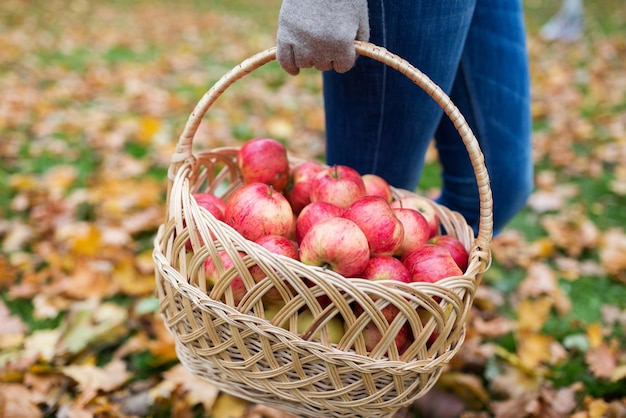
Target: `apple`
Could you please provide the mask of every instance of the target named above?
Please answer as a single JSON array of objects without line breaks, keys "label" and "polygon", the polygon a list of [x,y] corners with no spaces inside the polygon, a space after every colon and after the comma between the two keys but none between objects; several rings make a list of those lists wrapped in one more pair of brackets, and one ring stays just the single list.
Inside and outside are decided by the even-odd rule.
[{"label": "apple", "polygon": [[413,194],[404,196],[391,202],[392,207],[410,208],[419,211],[425,217],[428,222],[430,230],[430,237],[434,236],[438,233],[440,224],[439,216],[435,208],[435,204],[426,198]]},{"label": "apple", "polygon": [[357,224],[364,233],[367,238],[372,256],[382,255],[391,256],[396,252],[402,243],[404,235],[403,225],[397,217],[388,202],[381,197],[377,196],[365,196],[358,199],[349,206],[344,212],[342,217],[350,220]]},{"label": "apple", "polygon": [[433,283],[445,278],[455,276],[462,276],[463,273],[450,254],[445,248],[432,244],[427,243],[405,254],[401,259],[411,274],[411,282],[429,282]]},{"label": "apple", "polygon": [[406,253],[428,242],[431,232],[430,226],[428,222],[421,212],[413,209],[396,207],[393,210],[396,216],[403,226],[404,230],[403,240],[400,246],[393,255],[401,257]]},{"label": "apple", "polygon": [[219,219],[220,221],[224,219],[224,212],[226,209],[226,203],[222,198],[215,196],[213,193],[200,192],[192,194],[200,206],[204,206],[211,211],[210,207],[213,206],[217,207],[221,212],[221,220],[215,213],[211,212],[215,218]]},{"label": "apple", "polygon": [[280,235],[265,235],[258,238],[255,242],[274,254],[278,254],[297,260],[299,259],[298,252],[298,246],[296,242],[284,236]]},{"label": "apple", "polygon": [[[278,235],[266,235],[257,239],[256,243],[260,245],[272,253],[282,255],[297,260],[299,259],[298,248],[297,243],[284,236]],[[284,303],[284,300],[277,288],[272,288],[263,295],[263,300],[269,304],[277,304]],[[257,283],[266,277],[265,272],[257,265],[253,265],[248,269]]]},{"label": "apple", "polygon": [[341,216],[344,210],[338,206],[327,202],[320,201],[316,202],[313,202],[304,207],[296,219],[295,232],[296,241],[301,242],[303,237],[312,225],[324,219]]},{"label": "apple", "polygon": [[225,222],[232,227],[246,239],[254,241],[264,235],[280,235],[285,236],[290,232],[294,217],[291,207],[286,198],[272,187],[264,183],[252,183],[239,187],[226,201]]},{"label": "apple", "polygon": [[[204,261],[204,268],[207,285],[210,290],[221,278],[216,262],[210,257]],[[234,303],[237,306],[247,292],[247,289],[240,275],[236,275],[233,279],[230,284],[233,293]],[[224,267],[224,271],[226,271],[235,265],[226,251],[219,251],[218,254]],[[241,257],[247,255],[242,251],[238,252]]]},{"label": "apple", "polygon": [[316,174],[311,183],[310,196],[311,202],[322,201],[332,203],[342,208],[346,208],[356,200],[364,196],[366,192],[365,185],[361,176],[355,169],[344,165],[332,165],[334,166],[328,167]]},{"label": "apple", "polygon": [[462,242],[457,238],[450,235],[438,235],[430,239],[430,243],[441,246],[448,250],[455,261],[461,270],[465,272],[468,266],[469,258],[469,254]]},{"label": "apple", "polygon": [[[216,219],[220,221],[224,221],[224,216],[225,202],[221,199],[215,195],[208,193],[200,192],[192,195],[195,200],[199,206],[204,208],[210,212]],[[190,251],[194,248],[192,248],[191,240],[187,240],[185,244],[186,249]],[[202,240],[200,237],[200,243],[202,244]],[[186,225],[186,221],[184,224]]]},{"label": "apple", "polygon": [[312,226],[304,236],[300,244],[300,262],[309,265],[326,267],[346,277],[358,277],[368,264],[370,256],[369,245],[365,235],[358,225],[348,219],[337,217],[333,217],[320,221]]},{"label": "apple", "polygon": [[[276,316],[280,311],[283,308],[284,304],[265,304],[264,307],[264,318],[269,321],[273,321]],[[289,321],[285,321],[278,324],[273,324],[287,330],[289,330]]]},{"label": "apple", "polygon": [[411,277],[409,272],[405,265],[397,258],[389,256],[375,256],[370,258],[366,267],[363,271],[361,277],[368,280],[394,280],[405,283],[411,283]]},{"label": "apple", "polygon": [[[369,322],[362,332],[364,338],[366,350],[371,353],[382,339],[382,334],[378,327],[373,322]],[[410,342],[410,336],[408,324],[401,327],[394,340],[399,354],[401,354],[406,348]]]},{"label": "apple", "polygon": [[296,224],[297,216],[294,212],[290,229],[286,235],[286,237],[293,241],[296,241]]},{"label": "apple", "polygon": [[290,168],[286,147],[281,143],[275,139],[262,137],[258,137],[247,141],[239,149],[237,155],[237,162],[242,178],[244,184],[259,183],[264,183],[270,185],[277,191],[282,192],[288,184]]},{"label": "apple", "polygon": [[311,202],[310,194],[311,186],[311,182],[315,175],[324,169],[326,167],[320,163],[313,161],[305,161],[292,168],[290,176],[290,180],[284,192],[285,196],[290,203],[295,214],[299,214],[302,209]]},{"label": "apple", "polygon": [[[427,325],[428,321],[433,317],[432,313],[426,309],[422,307],[418,307],[416,311],[418,315],[423,326]],[[427,340],[427,346],[431,346],[438,336],[440,332],[436,326]]]},{"label": "apple", "polygon": [[386,200],[389,204],[393,198],[392,190],[388,182],[382,177],[371,173],[369,173],[362,176],[363,181],[365,185],[366,195],[371,196],[379,196]]},{"label": "apple", "polygon": [[[343,319],[338,316],[334,316],[329,319],[325,326],[329,342],[335,344],[339,342],[343,336],[345,331]],[[312,324],[315,318],[310,309],[306,309],[297,315],[297,333],[304,338],[308,338],[308,335],[303,335]],[[313,340],[322,340],[322,327],[320,327],[318,331],[312,337]]]},{"label": "apple", "polygon": [[[405,265],[397,258],[389,256],[376,256],[370,258],[368,264],[362,273],[361,277],[368,280],[393,280],[405,283],[411,283],[411,276]],[[390,304],[381,309],[381,311],[389,323],[392,321],[400,310],[394,305]],[[358,314],[362,309],[358,304],[354,311]],[[372,296],[373,301],[378,297]]]}]

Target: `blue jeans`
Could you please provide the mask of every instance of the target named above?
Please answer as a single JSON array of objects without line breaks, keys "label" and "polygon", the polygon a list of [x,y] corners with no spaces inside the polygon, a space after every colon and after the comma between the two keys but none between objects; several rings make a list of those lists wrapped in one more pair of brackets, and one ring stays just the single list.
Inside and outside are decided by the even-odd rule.
[{"label": "blue jeans", "polygon": [[[530,86],[522,0],[369,0],[371,41],[406,59],[426,74],[448,94],[464,116],[478,140],[485,157],[493,195],[494,230],[496,234],[524,205],[533,186],[533,166],[531,148]],[[415,190],[422,172],[425,152],[431,139],[435,139],[442,168],[442,192],[437,202],[463,214],[469,224],[476,230],[479,217],[479,198],[474,173],[466,150],[456,130],[438,105],[424,92],[407,78],[389,67],[365,57],[359,57],[354,68],[347,73],[325,72],[323,76],[327,139],[326,148],[328,164],[348,164],[363,173],[378,173],[396,187]]]}]

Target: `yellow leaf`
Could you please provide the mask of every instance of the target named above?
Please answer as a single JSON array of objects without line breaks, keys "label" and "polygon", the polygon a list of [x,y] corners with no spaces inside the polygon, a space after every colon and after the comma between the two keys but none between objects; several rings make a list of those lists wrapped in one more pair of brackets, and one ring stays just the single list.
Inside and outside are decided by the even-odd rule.
[{"label": "yellow leaf", "polygon": [[151,144],[155,136],[161,129],[162,124],[161,120],[153,117],[142,117],[139,122],[139,128],[137,134],[137,138],[141,144],[146,145]]},{"label": "yellow leaf", "polygon": [[602,399],[586,399],[585,401],[588,411],[588,418],[604,418],[609,406],[607,402]]},{"label": "yellow leaf", "polygon": [[226,393],[221,393],[218,397],[211,412],[212,418],[242,418],[249,404],[247,401]]},{"label": "yellow leaf", "polygon": [[626,379],[626,364],[622,364],[622,365],[617,366],[613,371],[610,378],[612,382],[616,382],[623,379]]},{"label": "yellow leaf", "polygon": [[588,341],[591,348],[596,348],[603,344],[604,336],[604,332],[601,324],[595,323],[587,327],[586,332]]},{"label": "yellow leaf", "polygon": [[552,300],[548,297],[542,297],[535,299],[526,299],[522,300],[517,309],[518,323],[518,329],[521,331],[530,331],[537,332],[541,329],[548,318],[552,307]]},{"label": "yellow leaf", "polygon": [[20,173],[16,173],[9,177],[8,185],[12,188],[21,191],[21,192],[37,190],[40,184],[37,178],[33,175]]},{"label": "yellow leaf", "polygon": [[552,337],[546,335],[535,333],[523,333],[518,336],[517,341],[518,346],[517,351],[519,357],[524,366],[530,369],[533,369],[550,361],[552,356],[552,352],[551,347],[554,341]]},{"label": "yellow leaf", "polygon": [[149,294],[153,292],[155,288],[155,283],[154,274],[150,273],[143,273],[139,272],[133,260],[127,257],[116,265],[113,276],[118,284],[120,289],[124,294],[132,296],[141,296]]},{"label": "yellow leaf", "polygon": [[56,238],[62,242],[67,242],[72,253],[79,256],[94,256],[100,251],[101,245],[100,232],[95,224],[86,222],[75,222],[66,224],[58,228],[56,232]]}]

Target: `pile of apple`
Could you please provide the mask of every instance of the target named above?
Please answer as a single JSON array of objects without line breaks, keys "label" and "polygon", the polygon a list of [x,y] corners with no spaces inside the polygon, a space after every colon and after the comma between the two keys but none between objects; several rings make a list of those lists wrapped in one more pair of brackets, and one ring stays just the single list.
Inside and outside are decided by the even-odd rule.
[{"label": "pile of apple", "polygon": [[[290,257],[307,265],[328,268],[346,277],[355,277],[367,280],[396,280],[402,282],[435,282],[443,278],[462,275],[468,264],[468,253],[461,241],[450,235],[441,235],[439,218],[433,205],[429,200],[413,194],[394,199],[390,185],[381,177],[373,174],[359,174],[356,170],[344,165],[327,166],[314,161],[304,161],[291,166],[285,146],[274,139],[259,137],[247,141],[238,151],[237,162],[243,184],[225,201],[210,193],[196,193],[194,196],[199,205],[205,208],[219,220],[229,225],[246,239],[257,243],[274,253]],[[277,288],[265,293],[266,317],[285,303]],[[213,286],[220,278],[214,261],[208,257],[204,266],[208,285]],[[248,290],[239,276],[230,283],[236,305]],[[378,329],[372,325],[364,330],[368,351],[376,345]],[[258,265],[250,266],[250,275],[258,282],[267,276]],[[298,324],[298,330],[306,328],[310,312],[303,312]],[[220,253],[222,263],[227,270],[233,263],[225,251]],[[399,349],[407,343],[410,336],[400,333],[396,341]],[[340,323],[331,337],[332,342],[337,342],[342,335]],[[389,305],[385,316],[390,323],[396,313]]]}]

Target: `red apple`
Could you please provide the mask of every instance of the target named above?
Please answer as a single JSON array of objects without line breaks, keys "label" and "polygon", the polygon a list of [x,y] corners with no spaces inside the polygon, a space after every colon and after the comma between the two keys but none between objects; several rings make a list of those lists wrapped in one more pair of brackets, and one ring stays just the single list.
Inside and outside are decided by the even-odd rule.
[{"label": "red apple", "polygon": [[411,274],[411,282],[429,282],[434,283],[444,278],[463,275],[463,273],[447,250],[443,247],[432,244],[426,244],[405,254],[401,259]]},{"label": "red apple", "polygon": [[[194,193],[193,196],[195,200],[199,206],[204,208],[210,212],[216,219],[220,221],[224,221],[224,216],[225,202],[213,194],[207,193]],[[185,246],[187,250],[193,250],[191,240],[187,240]],[[199,237],[201,244],[203,244],[201,238]]]},{"label": "red apple", "polygon": [[[210,257],[205,260],[204,265],[205,275],[208,288],[212,288],[222,277],[218,269],[215,261]],[[235,305],[239,304],[239,303],[248,291],[240,275],[236,275],[233,279],[230,284],[232,291]],[[224,271],[226,271],[232,267],[233,263],[230,257],[226,251],[220,251],[218,254],[224,267]],[[243,252],[239,252],[240,257],[247,255]]]},{"label": "red apple", "polygon": [[219,220],[223,220],[223,217],[226,205],[224,201],[220,198],[210,193],[203,192],[193,193],[194,200],[195,199],[199,206],[204,207],[208,210]]},{"label": "red apple", "polygon": [[370,258],[366,267],[363,271],[361,277],[370,280],[394,280],[405,283],[409,283],[411,278],[409,271],[403,263],[397,258],[389,256],[375,256]]},{"label": "red apple", "polygon": [[435,236],[439,230],[440,222],[439,216],[436,210],[433,202],[424,197],[414,194],[412,195],[407,195],[399,199],[392,201],[391,206],[394,207],[408,208],[418,210],[425,217],[428,222],[430,230],[430,237]]},{"label": "red apple", "polygon": [[[431,312],[424,308],[418,306],[417,311],[418,315],[423,326],[426,326],[428,322],[433,316]],[[431,346],[438,336],[439,335],[439,331],[437,327],[435,327],[427,340],[427,346]]]},{"label": "red apple", "polygon": [[320,202],[313,202],[304,207],[296,219],[295,232],[296,241],[301,242],[303,237],[312,225],[324,219],[341,216],[344,210],[341,208],[331,203],[319,201]]},{"label": "red apple", "polygon": [[410,251],[428,242],[430,236],[431,230],[427,220],[419,211],[412,209],[396,207],[398,208],[393,208],[394,213],[403,226],[404,230],[403,240],[400,246],[394,254],[396,256],[401,256]]},{"label": "red apple", "polygon": [[310,194],[311,202],[322,201],[332,203],[342,208],[346,208],[356,200],[365,195],[365,185],[361,176],[356,170],[350,167],[342,165],[335,165],[326,168],[318,173],[313,179],[311,185]]},{"label": "red apple", "polygon": [[402,243],[404,234],[404,230],[402,224],[395,214],[394,211],[384,199],[378,196],[365,196],[358,199],[349,206],[344,212],[342,216],[352,221],[358,225],[364,233],[367,238],[372,256],[382,255],[389,256],[393,255],[398,249]]},{"label": "red apple", "polygon": [[262,246],[272,253],[282,255],[293,259],[298,261],[298,246],[296,242],[284,236],[278,235],[264,235],[256,240],[256,243]]},{"label": "red apple", "polygon": [[[382,338],[382,334],[376,325],[372,321],[363,329],[363,336],[365,341],[365,345],[368,352],[372,352],[375,348]],[[395,338],[395,344],[400,354],[405,350],[408,345],[410,341],[409,336],[409,329],[406,323],[399,331]]]},{"label": "red apple", "polygon": [[312,226],[303,238],[300,244],[300,259],[302,263],[315,266],[323,266],[347,277],[358,277],[367,265],[370,257],[368,241],[365,235],[355,223],[347,219],[339,217],[333,217],[321,221]]},{"label": "red apple", "polygon": [[461,270],[465,272],[468,266],[469,258],[469,254],[462,242],[458,239],[450,235],[437,235],[430,240],[430,243],[441,246],[448,250],[455,261]]},{"label": "red apple", "polygon": [[289,180],[289,164],[287,151],[284,145],[276,140],[271,138],[258,137],[250,140],[243,144],[240,148],[237,155],[237,162],[244,184],[258,183],[264,183],[270,185],[277,191],[282,192],[285,188]]},{"label": "red apple", "polygon": [[[298,248],[297,243],[283,236],[277,235],[265,235],[256,240],[256,243],[267,249],[269,251],[275,254],[279,254],[291,258],[295,260],[299,260]],[[284,302],[283,298],[277,288],[274,288],[265,293],[263,300],[269,304],[275,304]],[[256,265],[252,265],[249,270],[252,276],[257,283],[267,276],[260,266]]]},{"label": "red apple", "polygon": [[313,161],[305,161],[294,167],[291,171],[290,180],[284,192],[285,196],[290,203],[295,214],[299,214],[304,207],[311,202],[310,194],[311,182],[315,175],[324,169],[326,167],[320,163]]},{"label": "red apple", "polygon": [[379,196],[386,200],[389,204],[393,198],[392,190],[388,182],[383,178],[375,174],[368,173],[362,176],[365,186],[366,191],[366,195],[371,196]]},{"label": "red apple", "polygon": [[254,242],[263,235],[281,235],[285,236],[290,232],[293,221],[293,213],[287,199],[267,184],[261,183],[252,183],[243,186],[236,190],[226,202],[225,221],[245,238]]},{"label": "red apple", "polygon": [[[405,265],[398,258],[387,256],[374,256],[376,257],[371,257],[364,271],[362,272],[361,277],[368,280],[393,280],[405,283],[409,283],[411,280],[411,276]],[[398,313],[399,309],[395,305],[389,304],[381,310],[388,322],[392,321]],[[372,296],[373,301],[378,297]]]}]

